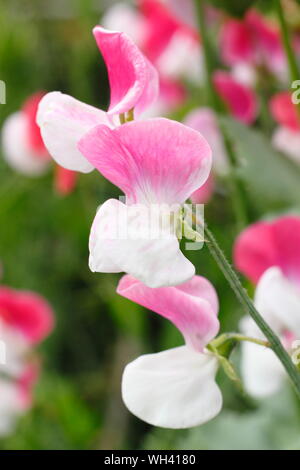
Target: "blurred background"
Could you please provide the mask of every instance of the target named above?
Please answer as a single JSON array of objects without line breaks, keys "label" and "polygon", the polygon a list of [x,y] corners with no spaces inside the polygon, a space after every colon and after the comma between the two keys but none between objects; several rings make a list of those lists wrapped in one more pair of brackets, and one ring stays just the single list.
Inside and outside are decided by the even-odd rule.
[{"label": "blurred background", "polygon": [[[160,351],[183,343],[176,329],[166,321],[117,295],[115,291],[120,275],[92,274],[88,267],[88,235],[97,206],[110,197],[118,197],[119,191],[95,171],[86,175],[79,175],[74,191],[63,197],[52,188],[54,167],[41,176],[33,178],[16,173],[0,156],[0,258],[3,271],[1,283],[19,289],[30,289],[43,295],[53,307],[56,317],[56,327],[51,335],[39,348],[43,364],[40,378],[35,388],[33,406],[18,422],[13,434],[0,439],[0,449],[286,449],[300,449],[300,405],[288,384],[278,395],[259,402],[242,395],[221,372],[218,378],[225,396],[223,412],[210,423],[196,429],[175,431],[152,428],[130,414],[121,401],[120,380],[124,365],[141,353]],[[106,69],[91,32],[106,10],[114,2],[101,0],[2,0],[0,7],[0,79],[6,83],[6,104],[0,104],[0,126],[11,113],[20,109],[27,97],[39,90],[58,90],[105,110],[110,102]],[[254,221],[263,216],[294,210],[299,204],[299,167],[273,150],[270,143],[270,136],[276,124],[265,109],[250,129],[228,118],[225,124],[234,143],[236,151],[248,165],[241,166],[240,173],[244,183],[250,220]],[[220,318],[223,331],[236,330],[243,313],[206,248],[188,253],[199,273],[214,283],[220,298]],[[227,186],[220,179],[213,197],[205,207],[206,217],[230,259],[236,228]],[[169,116],[181,120],[193,107],[207,104],[203,81],[187,85],[188,94],[184,103]],[[274,92],[289,86],[275,81],[256,84],[262,103]],[[286,2],[291,12],[289,20],[294,30],[300,29],[300,9],[296,2]],[[260,8],[270,2],[256,2]],[[235,359],[238,363],[240,354],[237,350]],[[218,45],[215,41],[214,47],[217,56]],[[263,11],[267,15],[272,15],[272,11]]]}]

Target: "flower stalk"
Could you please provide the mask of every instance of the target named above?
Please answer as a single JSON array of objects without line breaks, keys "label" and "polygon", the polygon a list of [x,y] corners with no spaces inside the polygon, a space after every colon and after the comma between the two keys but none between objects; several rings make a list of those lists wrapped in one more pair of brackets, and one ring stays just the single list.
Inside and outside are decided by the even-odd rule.
[{"label": "flower stalk", "polygon": [[205,224],[204,228],[204,232],[207,243],[208,249],[220,268],[246,313],[250,315],[267,339],[270,347],[274,352],[282,364],[288,374],[298,396],[300,399],[300,373],[293,363],[288,353],[284,348],[280,340],[263,318],[257,310],[240,281],[236,273],[231,266],[217,242],[214,236]]}]

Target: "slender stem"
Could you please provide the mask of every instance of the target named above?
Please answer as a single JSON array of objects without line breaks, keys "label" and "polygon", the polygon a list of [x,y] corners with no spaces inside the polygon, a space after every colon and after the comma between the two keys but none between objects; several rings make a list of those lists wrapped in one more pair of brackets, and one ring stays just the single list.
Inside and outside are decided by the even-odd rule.
[{"label": "slender stem", "polygon": [[213,235],[205,224],[204,229],[205,237],[207,241],[207,245],[210,252],[217,263],[241,304],[246,313],[250,315],[266,337],[269,343],[271,348],[280,360],[291,380],[294,386],[298,396],[300,399],[300,373],[294,365],[289,355],[282,345],[279,339],[257,310],[256,309],[252,301],[243,287],[237,275],[226,258]]},{"label": "slender stem", "polygon": [[291,81],[294,81],[300,79],[300,75],[297,62],[291,43],[288,27],[286,22],[282,5],[281,0],[275,0],[275,6],[280,25],[281,30],[281,34],[286,55],[289,67],[290,77]]},{"label": "slender stem", "polygon": [[247,225],[247,214],[241,189],[240,184],[235,173],[235,169],[237,164],[237,159],[231,142],[219,118],[219,113],[223,111],[224,107],[215,89],[213,82],[214,64],[212,60],[212,56],[210,42],[205,20],[205,0],[194,0],[195,8],[198,20],[202,43],[202,48],[204,56],[206,79],[206,85],[210,104],[214,110],[215,110],[221,134],[222,134],[230,168],[228,179],[232,200],[233,209],[236,217],[238,232]]},{"label": "slender stem", "polygon": [[216,348],[227,341],[231,339],[238,341],[245,341],[250,342],[266,347],[270,348],[270,343],[267,341],[247,336],[237,333],[225,333],[214,339],[211,343]]}]

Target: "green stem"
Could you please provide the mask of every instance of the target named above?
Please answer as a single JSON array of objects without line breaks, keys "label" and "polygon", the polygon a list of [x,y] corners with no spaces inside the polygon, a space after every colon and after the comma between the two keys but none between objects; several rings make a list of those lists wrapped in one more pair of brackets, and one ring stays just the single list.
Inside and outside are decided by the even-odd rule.
[{"label": "green stem", "polygon": [[257,310],[256,309],[252,301],[243,287],[237,275],[226,258],[213,235],[206,225],[204,227],[204,233],[208,248],[213,257],[217,263],[241,304],[245,312],[251,316],[269,342],[271,348],[280,360],[291,380],[300,399],[300,374],[294,365],[289,355],[282,345],[279,339]]},{"label": "green stem", "polygon": [[238,232],[247,225],[247,214],[244,202],[244,198],[241,190],[240,183],[236,175],[235,170],[237,163],[237,159],[231,142],[219,118],[219,113],[223,111],[224,107],[215,89],[213,82],[214,64],[212,60],[210,41],[206,25],[204,12],[205,2],[204,0],[194,0],[195,8],[198,20],[202,43],[202,48],[204,56],[206,79],[206,85],[210,104],[216,113],[219,127],[224,141],[225,147],[228,157],[230,169],[228,179],[232,200],[233,209],[236,217]]},{"label": "green stem", "polygon": [[224,333],[212,341],[211,344],[216,348],[221,345],[227,341],[232,339],[238,341],[245,341],[249,342],[266,347],[270,348],[270,343],[267,341],[243,335],[244,334],[234,333]]},{"label": "green stem", "polygon": [[281,0],[275,0],[275,6],[278,18],[280,24],[281,32],[282,39],[286,55],[289,67],[290,77],[291,81],[294,81],[300,79],[300,76],[297,62],[292,47],[289,33],[282,6]]}]

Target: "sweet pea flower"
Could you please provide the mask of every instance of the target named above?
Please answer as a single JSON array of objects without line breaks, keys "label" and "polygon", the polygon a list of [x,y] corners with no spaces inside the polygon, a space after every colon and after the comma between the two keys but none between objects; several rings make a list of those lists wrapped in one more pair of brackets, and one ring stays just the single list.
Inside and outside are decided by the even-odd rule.
[{"label": "sweet pea flower", "polygon": [[[21,110],[8,117],[4,123],[2,131],[2,144],[4,157],[9,165],[15,170],[27,176],[38,176],[44,173],[48,170],[51,159],[42,139],[39,127],[36,123],[36,116],[38,107],[41,100],[45,94],[44,92],[37,92],[29,97],[26,101]],[[76,174],[58,166],[54,181],[54,185],[58,193],[64,195],[68,194],[73,190],[76,183]]]},{"label": "sweet pea flower", "polygon": [[4,123],[2,130],[2,144],[4,157],[10,166],[16,170],[26,175],[39,175],[45,172],[48,167],[50,159],[49,155],[43,143],[38,127],[35,122],[38,104],[43,96],[43,92],[38,92],[29,97],[23,106],[21,110],[9,116]]},{"label": "sweet pea flower", "polygon": [[[257,284],[255,295],[255,306],[279,337],[287,350],[291,350],[292,342],[300,336],[300,220],[299,216],[284,216],[271,221],[265,221],[256,223],[246,229],[239,235],[234,248],[234,262],[238,269],[252,281]],[[266,350],[254,344],[243,344],[242,367],[245,385],[249,392],[255,396],[260,397],[266,396],[277,391],[280,386],[285,375],[283,367],[271,349]],[[245,317],[242,322],[241,327],[244,333],[264,340],[265,338],[251,318]]]},{"label": "sweet pea flower", "polygon": [[176,287],[167,287],[152,289],[146,286],[131,276],[126,275],[121,280],[116,291],[121,295],[155,312],[171,321],[181,332],[185,340],[186,345],[153,354],[143,355],[127,365],[124,371],[122,381],[122,395],[124,403],[134,415],[152,425],[168,428],[188,428],[200,425],[212,419],[220,412],[222,405],[222,396],[219,388],[215,381],[215,377],[218,367],[218,359],[206,349],[206,345],[213,339],[219,330],[218,313],[218,299],[214,288],[209,281],[200,276],[194,276],[191,280]]},{"label": "sweet pea flower", "polygon": [[239,82],[228,72],[221,70],[216,70],[213,76],[213,81],[216,91],[224,102],[233,116],[238,120],[245,124],[252,124],[256,118],[258,110],[257,100],[255,94],[251,88]]},{"label": "sweet pea flower", "polygon": [[35,360],[29,355],[34,347],[44,339],[51,332],[54,322],[54,316],[51,308],[45,300],[37,294],[27,291],[18,291],[1,285],[0,290],[0,332],[1,348],[0,375],[0,435],[5,435],[11,432],[14,427],[17,418],[23,414],[32,406],[32,388],[38,377],[39,367]]},{"label": "sweet pea flower", "polygon": [[278,27],[266,21],[264,17],[254,9],[250,9],[242,20],[230,19],[225,22],[222,28],[220,36],[220,43],[222,59],[227,65],[235,67],[241,65],[246,65],[254,69],[258,67],[264,66],[277,76],[279,75],[282,79],[286,79],[286,61],[280,35],[280,31]]},{"label": "sweet pea flower", "polygon": [[67,169],[87,173],[93,170],[94,166],[81,154],[77,147],[79,140],[88,131],[99,124],[103,124],[110,128],[114,128],[120,115],[125,115],[133,110],[139,114],[155,101],[158,91],[158,80],[157,73],[154,68],[133,42],[125,33],[107,30],[97,25],[93,31],[96,42],[102,54],[107,67],[111,93],[109,110],[106,112],[81,102],[70,96],[57,92],[48,93],[40,103],[36,121],[40,127],[43,140],[49,152],[59,165]]},{"label": "sweet pea flower", "polygon": [[181,206],[195,190],[202,186],[208,177],[211,167],[211,150],[205,139],[196,131],[180,123],[163,118],[159,118],[138,122],[129,122],[115,129],[111,129],[104,125],[99,125],[87,133],[80,141],[78,147],[83,156],[109,180],[120,188],[126,195],[126,203],[111,199],[105,202],[97,212],[90,234],[90,269],[94,272],[127,272],[151,287],[158,287],[179,284],[191,278],[195,272],[194,266],[180,251],[176,230],[177,222],[180,218]]},{"label": "sweet pea flower", "polygon": [[285,154],[298,164],[300,163],[300,121],[295,104],[293,104],[291,94],[288,92],[280,92],[273,96],[270,102],[270,110],[273,117],[279,125],[275,131],[272,138],[272,142],[275,148]]}]

